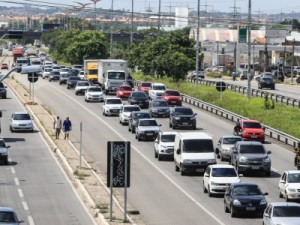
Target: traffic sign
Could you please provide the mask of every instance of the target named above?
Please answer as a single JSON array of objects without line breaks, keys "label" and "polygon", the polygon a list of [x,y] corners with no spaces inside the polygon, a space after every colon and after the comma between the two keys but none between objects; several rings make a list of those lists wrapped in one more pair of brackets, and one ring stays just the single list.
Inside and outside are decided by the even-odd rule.
[{"label": "traffic sign", "polygon": [[8,30],[8,38],[11,39],[22,39],[23,37],[23,31],[10,30],[9,32]]},{"label": "traffic sign", "polygon": [[39,75],[36,73],[28,73],[28,77],[27,77],[29,82],[33,83],[37,82]]},{"label": "traffic sign", "polygon": [[239,29],[239,35],[238,39],[239,43],[246,43],[247,41],[247,26],[240,26]]},{"label": "traffic sign", "polygon": [[219,82],[217,82],[216,85],[216,89],[220,92],[222,92],[226,90],[226,86],[227,87],[225,82],[221,81]]}]

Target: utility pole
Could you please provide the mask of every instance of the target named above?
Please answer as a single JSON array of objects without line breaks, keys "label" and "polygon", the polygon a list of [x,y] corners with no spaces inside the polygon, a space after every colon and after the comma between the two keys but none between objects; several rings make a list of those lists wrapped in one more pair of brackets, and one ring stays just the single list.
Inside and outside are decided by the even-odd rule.
[{"label": "utility pole", "polygon": [[293,57],[292,63],[291,74],[291,81],[293,84],[293,77],[294,75],[293,71],[295,64],[295,40],[294,38],[292,47]]},{"label": "utility pole", "polygon": [[200,37],[199,39],[200,25],[200,0],[198,0],[197,18],[197,34],[196,51],[196,70],[197,84],[196,84],[198,88],[199,84],[199,79],[198,75],[199,67],[199,45]]},{"label": "utility pole", "polygon": [[134,0],[132,0],[132,7],[131,12],[132,10],[131,15],[131,28],[130,41],[131,46],[133,43],[133,24],[134,10]]},{"label": "utility pole", "polygon": [[161,21],[161,0],[159,0],[158,15],[158,33],[157,37],[160,33],[160,27],[161,23],[160,25]]},{"label": "utility pole", "polygon": [[248,0],[248,75],[247,79],[248,81],[247,94],[249,101],[251,98],[251,67],[250,69],[251,61],[251,0]]},{"label": "utility pole", "polygon": [[112,53],[113,39],[113,32],[112,34],[113,30],[112,32],[113,25],[112,27],[113,21],[113,0],[111,0],[111,19],[110,34],[110,58],[112,58]]}]

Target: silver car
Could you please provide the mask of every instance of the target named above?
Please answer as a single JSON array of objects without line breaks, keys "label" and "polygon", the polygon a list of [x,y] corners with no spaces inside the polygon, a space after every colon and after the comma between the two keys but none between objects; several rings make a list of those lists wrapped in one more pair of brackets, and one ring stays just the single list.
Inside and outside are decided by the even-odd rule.
[{"label": "silver car", "polygon": [[19,220],[17,216],[17,215],[12,208],[4,207],[0,207],[0,225],[18,225],[24,222],[23,220]]},{"label": "silver car", "polygon": [[231,149],[234,145],[235,143],[239,141],[243,141],[241,137],[239,136],[223,136],[219,138],[216,149],[216,153],[222,162],[225,159],[230,159],[231,153]]},{"label": "silver car", "polygon": [[10,130],[11,132],[18,131],[29,131],[33,132],[34,131],[33,127],[33,123],[30,114],[26,112],[14,112],[11,117],[10,120]]},{"label": "silver car", "polygon": [[10,148],[10,146],[7,146],[2,138],[1,140],[0,138],[0,159],[1,163],[2,161],[6,164],[8,164],[8,148]]}]

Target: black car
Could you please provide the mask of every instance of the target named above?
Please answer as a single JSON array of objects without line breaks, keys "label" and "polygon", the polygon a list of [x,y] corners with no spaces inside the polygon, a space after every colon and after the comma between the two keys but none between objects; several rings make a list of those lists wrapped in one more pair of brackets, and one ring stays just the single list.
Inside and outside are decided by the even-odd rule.
[{"label": "black car", "polygon": [[1,81],[0,84],[0,96],[5,99],[6,99],[7,93],[6,86],[4,86],[4,85]]},{"label": "black car", "polygon": [[170,109],[166,101],[161,99],[153,99],[149,104],[149,114],[153,117],[169,117],[170,115]]},{"label": "black car", "polygon": [[79,70],[77,69],[72,69],[74,68],[70,69],[69,71],[72,77],[73,76],[78,76],[79,72]]},{"label": "black car", "polygon": [[273,90],[275,90],[275,84],[274,80],[270,77],[265,77],[263,76],[259,78],[258,81],[258,89],[269,88]]},{"label": "black car", "polygon": [[135,133],[135,129],[138,123],[139,119],[146,119],[151,118],[150,114],[148,112],[138,111],[133,111],[130,116],[129,118],[128,125],[128,131],[134,133]]},{"label": "black car", "polygon": [[60,78],[60,72],[58,71],[51,71],[49,77],[49,82],[54,81],[58,81]]},{"label": "black car", "polygon": [[81,78],[77,76],[70,76],[67,81],[67,89],[74,88],[75,88],[75,87],[77,83],[77,82],[81,80]]},{"label": "black car", "polygon": [[149,100],[145,92],[141,91],[133,91],[130,95],[128,99],[128,103],[132,105],[138,105],[142,108],[148,108],[149,106]]},{"label": "black car", "polygon": [[197,114],[193,112],[193,111],[190,107],[182,106],[174,106],[176,107],[172,108],[169,119],[169,127],[175,129],[178,127],[191,127],[192,129],[196,129],[196,117],[195,117]]},{"label": "black car", "polygon": [[72,75],[70,74],[61,74],[60,76],[59,83],[60,85],[64,84],[68,84],[67,83],[68,78]]},{"label": "black car", "polygon": [[267,202],[264,196],[269,194],[267,193],[262,193],[262,192],[257,184],[249,183],[232,183],[228,188],[225,193],[224,198],[224,208],[225,212],[231,212],[231,217],[235,217],[239,213],[243,214],[247,213],[258,214],[262,216],[264,211],[267,206]]}]

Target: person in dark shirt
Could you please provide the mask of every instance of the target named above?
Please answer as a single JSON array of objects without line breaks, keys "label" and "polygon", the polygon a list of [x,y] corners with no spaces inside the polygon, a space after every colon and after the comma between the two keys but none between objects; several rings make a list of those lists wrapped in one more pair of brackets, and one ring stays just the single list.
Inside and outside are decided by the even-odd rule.
[{"label": "person in dark shirt", "polygon": [[65,136],[64,139],[68,139],[69,138],[69,134],[72,128],[72,124],[68,116],[64,121],[63,123],[63,127]]}]

